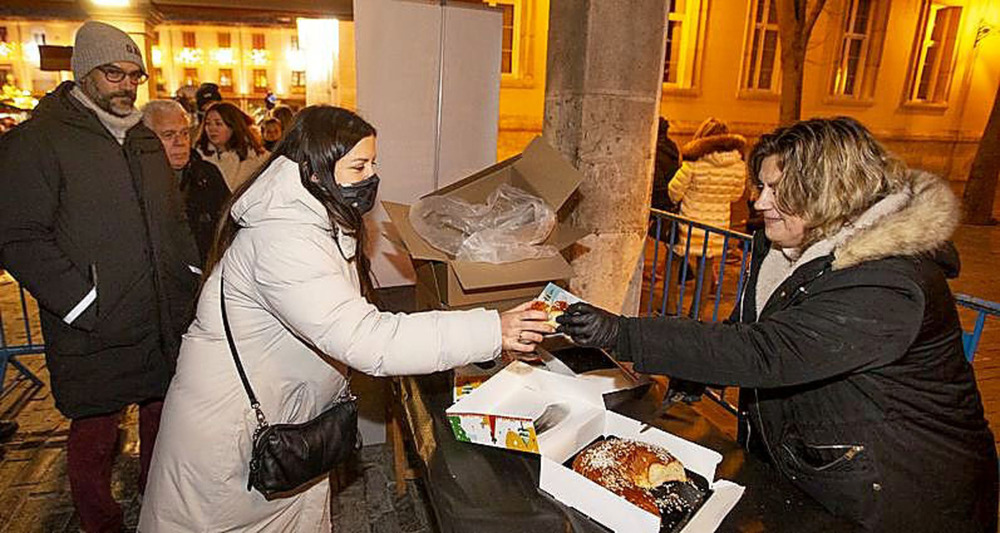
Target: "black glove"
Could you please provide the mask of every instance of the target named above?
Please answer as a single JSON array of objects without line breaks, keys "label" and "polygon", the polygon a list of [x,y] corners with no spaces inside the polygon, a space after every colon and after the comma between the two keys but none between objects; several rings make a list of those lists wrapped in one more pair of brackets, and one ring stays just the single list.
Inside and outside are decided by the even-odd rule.
[{"label": "black glove", "polygon": [[557,317],[556,321],[560,324],[556,331],[568,335],[576,344],[586,347],[595,347],[605,349],[612,349],[616,347],[619,333],[619,316],[586,303],[578,302],[569,306],[564,314]]}]

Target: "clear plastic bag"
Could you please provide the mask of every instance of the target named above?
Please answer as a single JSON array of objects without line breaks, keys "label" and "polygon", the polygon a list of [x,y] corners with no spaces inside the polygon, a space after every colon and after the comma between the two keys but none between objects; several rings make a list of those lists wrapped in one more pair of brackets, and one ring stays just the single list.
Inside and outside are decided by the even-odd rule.
[{"label": "clear plastic bag", "polygon": [[419,235],[436,248],[462,261],[505,263],[529,259],[555,256],[559,252],[555,247],[541,244],[550,234],[556,223],[555,213],[542,199],[508,184],[503,184],[490,195],[485,204],[472,204],[456,198],[442,197],[430,197],[420,200],[411,207],[409,215],[410,223]]}]

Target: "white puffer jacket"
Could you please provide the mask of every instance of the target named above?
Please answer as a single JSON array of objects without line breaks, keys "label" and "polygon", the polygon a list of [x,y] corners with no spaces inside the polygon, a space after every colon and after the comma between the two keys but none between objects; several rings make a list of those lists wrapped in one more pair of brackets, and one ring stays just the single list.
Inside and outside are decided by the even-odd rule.
[{"label": "white puffer jacket", "polygon": [[224,272],[228,316],[241,359],[269,423],[299,423],[312,419],[334,403],[346,386],[347,367],[375,376],[429,373],[495,357],[501,350],[500,315],[488,310],[394,314],[381,312],[361,296],[355,266],[343,256],[351,256],[355,242],[343,236],[338,247],[324,207],[302,187],[297,164],[281,156],[275,161],[230,210],[242,228],[201,291],[196,317],[183,340],[176,373],[167,395],[144,498],[139,528],[143,533],[246,532],[329,532],[329,486],[326,479],[295,496],[267,501],[258,491],[247,492],[248,462],[255,419],[229,351],[221,319],[220,280]]},{"label": "white puffer jacket", "polygon": [[[740,199],[745,189],[746,179],[746,166],[742,158],[742,152],[746,141],[741,135],[727,134],[707,137],[690,142],[682,149],[684,162],[669,184],[669,194],[672,201],[680,203],[680,215],[710,225],[729,229],[731,204]],[[689,255],[701,257],[705,231],[695,228],[692,233]],[[675,252],[681,256],[685,253],[688,225],[680,225],[678,229],[677,243],[674,247]],[[713,257],[721,255],[724,239],[720,236],[712,236],[709,241],[707,256]]]}]

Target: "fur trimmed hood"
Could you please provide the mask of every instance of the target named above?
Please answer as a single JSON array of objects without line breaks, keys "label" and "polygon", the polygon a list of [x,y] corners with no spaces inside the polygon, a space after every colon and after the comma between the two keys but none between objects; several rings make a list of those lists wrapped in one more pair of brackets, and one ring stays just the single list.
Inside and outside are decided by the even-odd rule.
[{"label": "fur trimmed hood", "polygon": [[834,250],[835,259],[833,265],[834,270],[844,269],[866,262],[893,256],[912,256],[937,251],[948,241],[959,224],[960,210],[958,201],[945,181],[929,173],[911,170],[911,180],[909,188],[901,194],[906,195],[898,208],[874,221],[869,227],[858,227],[856,231]]},{"label": "fur trimmed hood", "polygon": [[743,136],[736,134],[724,134],[720,135],[715,135],[693,140],[685,144],[682,149],[682,156],[684,161],[694,161],[706,155],[716,152],[739,151],[742,155],[746,146],[746,140]]}]

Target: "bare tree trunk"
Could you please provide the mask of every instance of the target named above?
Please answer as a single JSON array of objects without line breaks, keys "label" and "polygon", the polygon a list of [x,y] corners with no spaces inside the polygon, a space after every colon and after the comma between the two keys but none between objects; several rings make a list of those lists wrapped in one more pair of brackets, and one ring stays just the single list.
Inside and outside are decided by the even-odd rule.
[{"label": "bare tree trunk", "polygon": [[963,205],[965,213],[965,222],[969,224],[985,225],[995,223],[992,217],[992,213],[1000,170],[1000,87],[998,87],[992,110],[972,164],[963,195]]},{"label": "bare tree trunk", "polygon": [[781,55],[782,67],[782,82],[779,106],[779,125],[786,126],[801,120],[802,97],[804,81],[804,65],[806,48],[805,44],[797,36],[786,46],[783,40],[782,45]]},{"label": "bare tree trunk", "polygon": [[779,121],[781,125],[788,125],[801,119],[802,96],[805,58],[808,43],[813,28],[827,0],[775,0],[776,2],[781,50],[782,83],[779,110]]}]

